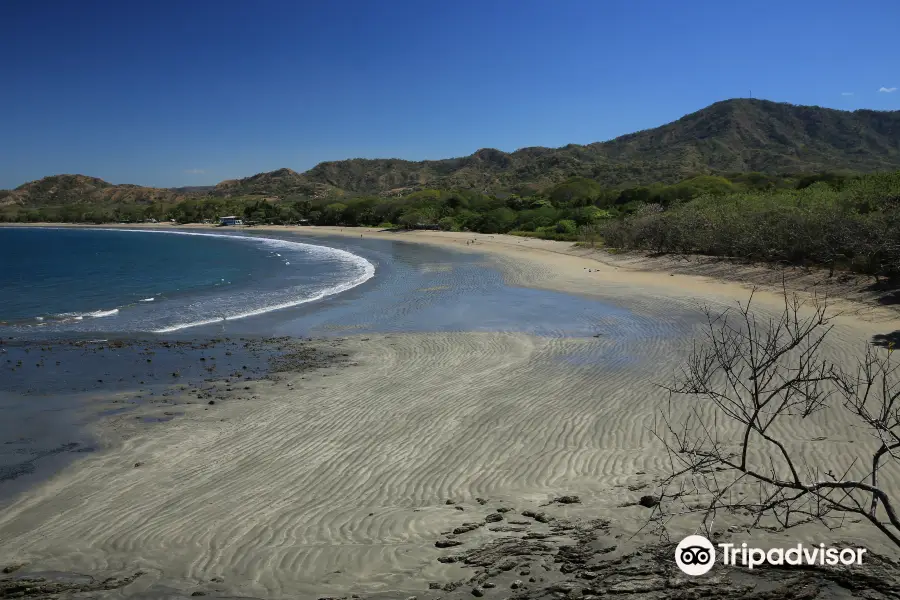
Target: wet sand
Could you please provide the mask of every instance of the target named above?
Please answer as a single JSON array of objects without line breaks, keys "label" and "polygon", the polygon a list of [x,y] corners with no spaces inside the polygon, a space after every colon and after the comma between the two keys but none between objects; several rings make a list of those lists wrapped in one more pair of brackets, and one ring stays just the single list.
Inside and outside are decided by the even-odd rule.
[{"label": "wet sand", "polygon": [[[332,342],[347,364],[297,373],[287,371],[253,386],[254,401],[227,396],[211,410],[193,410],[148,432],[116,433],[116,419],[106,419],[93,430],[104,447],[23,495],[0,514],[0,565],[26,563],[22,571],[57,571],[121,577],[143,574],[106,594],[112,597],[181,597],[200,592],[214,597],[309,598],[326,596],[437,597],[471,596],[472,585],[490,583],[479,591],[487,597],[506,597],[516,579],[529,594],[595,569],[591,561],[622,558],[639,545],[656,541],[643,527],[649,512],[636,502],[669,472],[666,454],[650,430],[665,394],[659,388],[683,361],[700,322],[680,315],[696,314],[698,302],[729,306],[749,295],[745,285],[695,276],[640,271],[571,254],[571,246],[502,236],[415,232],[402,239],[491,256],[508,283],[579,295],[627,307],[634,323],[660,323],[633,334],[615,326],[622,316],[596,321],[594,334],[549,336],[510,331],[377,332],[351,335]],[[848,457],[869,444],[845,417],[822,413],[787,434],[792,452],[812,462]],[[900,329],[889,309],[859,305],[837,320],[826,351],[832,359],[851,363],[873,336]],[[773,543],[803,536],[817,541],[848,540],[882,551],[885,544],[867,528],[850,523],[837,534],[812,529],[786,534],[745,534],[744,540]],[[291,228],[305,235],[394,236],[373,231]],[[577,544],[583,534],[591,548],[582,561],[561,558],[560,546]],[[782,307],[779,295],[763,291],[756,296],[759,313],[772,314]],[[511,548],[480,559],[479,551],[501,542]],[[652,560],[642,581],[661,576]],[[552,502],[562,496],[578,496],[578,503]],[[562,598],[572,587],[545,596]],[[896,473],[886,481],[896,489]]]}]

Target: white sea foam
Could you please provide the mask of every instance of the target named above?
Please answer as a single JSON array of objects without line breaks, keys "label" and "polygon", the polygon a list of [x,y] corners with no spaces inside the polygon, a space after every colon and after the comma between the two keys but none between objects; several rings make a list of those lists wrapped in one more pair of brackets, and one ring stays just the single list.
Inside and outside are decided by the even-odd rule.
[{"label": "white sea foam", "polygon": [[[119,229],[89,229],[95,231],[119,231],[154,234],[186,235],[237,239],[243,241],[255,242],[270,247],[277,256],[281,256],[275,249],[301,250],[312,256],[335,259],[353,266],[361,273],[353,279],[322,290],[313,295],[276,303],[237,314],[176,324],[152,331],[152,333],[169,333],[189,328],[245,318],[300,305],[311,302],[349,290],[371,279],[375,274],[375,266],[365,258],[344,250],[330,247],[280,239],[249,236],[165,230]],[[85,313],[65,313],[55,316],[80,320],[86,317],[98,318],[118,314],[118,309]],[[41,229],[63,229],[58,227],[41,227]],[[156,297],[143,300],[140,302],[150,302]]]},{"label": "white sea foam", "polygon": [[152,331],[155,333],[169,333],[193,327],[212,324],[228,320],[236,320],[296,306],[314,301],[349,290],[371,279],[375,274],[375,266],[365,258],[344,250],[282,239],[180,231],[155,230],[157,231],[119,229],[119,231],[176,235],[186,235],[238,239],[243,241],[256,242],[274,249],[282,249],[301,250],[313,256],[335,259],[353,266],[362,273],[353,279],[322,290],[313,295],[289,300],[232,315],[176,324]]}]

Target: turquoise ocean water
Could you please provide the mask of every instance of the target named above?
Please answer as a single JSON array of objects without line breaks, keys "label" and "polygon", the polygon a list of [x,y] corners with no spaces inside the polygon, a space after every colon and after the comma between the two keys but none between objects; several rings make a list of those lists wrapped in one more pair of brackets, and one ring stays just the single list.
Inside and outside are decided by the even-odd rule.
[{"label": "turquoise ocean water", "polygon": [[0,329],[19,334],[32,331],[174,332],[213,322],[238,319],[298,305],[350,289],[374,276],[374,266],[364,258],[342,250],[287,240],[203,233],[44,228],[0,228]]}]

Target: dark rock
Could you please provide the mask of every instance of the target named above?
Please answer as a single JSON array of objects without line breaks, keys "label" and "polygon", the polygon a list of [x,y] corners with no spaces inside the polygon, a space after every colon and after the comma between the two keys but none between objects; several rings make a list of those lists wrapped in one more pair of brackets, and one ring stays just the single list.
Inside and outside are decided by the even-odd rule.
[{"label": "dark rock", "polygon": [[555,503],[566,504],[581,503],[580,497],[576,495],[565,495],[555,498],[554,501]]},{"label": "dark rock", "polygon": [[525,583],[521,580],[517,579],[512,582],[510,586],[513,589],[517,589],[521,588],[524,584]]},{"label": "dark rock", "polygon": [[496,586],[496,584],[492,582],[484,582],[482,585],[482,587],[486,589],[495,588]]},{"label": "dark rock", "polygon": [[487,500],[483,498],[477,497],[476,500],[480,505],[483,505],[487,503]]},{"label": "dark rock", "polygon": [[463,523],[463,525],[459,527],[454,528],[452,531],[453,534],[458,535],[470,532],[481,527],[483,525],[480,523]]},{"label": "dark rock", "polygon": [[518,565],[517,561],[510,559],[505,559],[496,566],[501,571],[509,571],[513,569]]},{"label": "dark rock", "polygon": [[24,567],[26,563],[19,563],[15,564],[8,565],[2,569],[2,573],[7,574],[12,573]]},{"label": "dark rock", "polygon": [[215,401],[213,400],[211,400],[207,403],[210,405],[214,405],[215,403]]},{"label": "dark rock", "polygon": [[659,500],[656,496],[646,495],[640,498],[638,504],[644,507],[651,508],[656,506],[659,504]]},{"label": "dark rock", "polygon": [[192,598],[193,597],[201,596],[205,596],[207,595],[206,592],[200,591],[195,591],[191,593]]},{"label": "dark rock", "polygon": [[442,540],[435,541],[435,547],[440,548],[446,548],[453,547],[461,545],[461,542],[457,540],[446,539]]},{"label": "dark rock", "polygon": [[526,510],[522,512],[523,516],[529,517],[539,522],[548,523],[554,519],[543,512],[539,512],[531,510]]},{"label": "dark rock", "polygon": [[139,461],[134,463],[134,468],[138,468],[142,466],[144,463]]},{"label": "dark rock", "polygon": [[484,591],[482,587],[480,586],[475,586],[471,591],[472,596],[480,597],[484,595]]},{"label": "dark rock", "polygon": [[450,564],[454,563],[458,561],[458,558],[454,556],[441,556],[443,557],[438,557],[437,561],[446,564]]},{"label": "dark rock", "polygon": [[497,513],[493,513],[488,515],[485,517],[485,522],[489,523],[498,522],[503,520],[503,518],[502,514]]}]

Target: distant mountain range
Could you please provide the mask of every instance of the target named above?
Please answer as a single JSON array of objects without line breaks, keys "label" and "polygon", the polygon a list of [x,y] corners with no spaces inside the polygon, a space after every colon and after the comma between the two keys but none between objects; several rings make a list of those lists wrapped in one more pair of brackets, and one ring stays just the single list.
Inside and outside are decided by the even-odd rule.
[{"label": "distant mountain range", "polygon": [[695,175],[758,171],[772,174],[829,171],[867,172],[900,169],[900,111],[857,110],[853,112],[751,99],[734,99],[718,102],[669,124],[602,142],[558,148],[528,147],[509,153],[487,147],[465,157],[418,162],[395,159],[354,159],[324,162],[303,173],[284,168],[241,179],[223,181],[214,187],[150,188],[131,185],[113,185],[96,178],[79,175],[58,175],[25,184],[11,191],[0,191],[0,205],[48,206],[80,201],[104,203],[170,201],[205,195],[221,196],[256,195],[279,197],[302,195],[317,197],[351,195],[394,195],[425,188],[497,191],[539,189],[576,176],[591,178],[606,186],[615,186],[673,182]]}]

